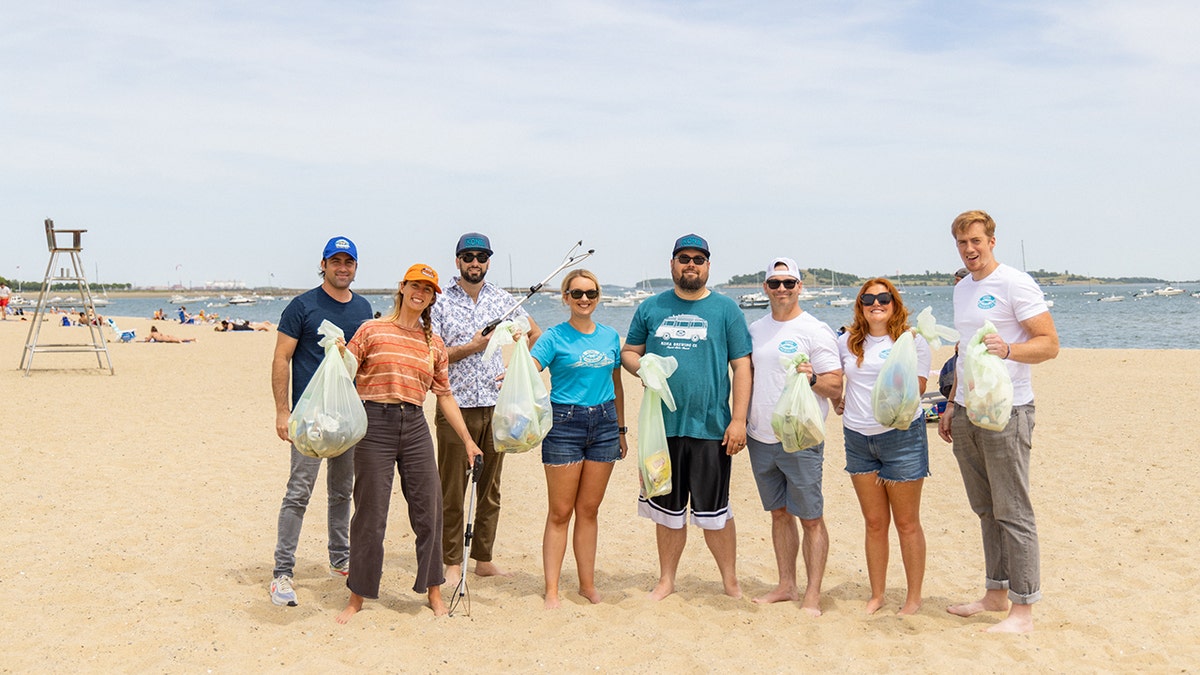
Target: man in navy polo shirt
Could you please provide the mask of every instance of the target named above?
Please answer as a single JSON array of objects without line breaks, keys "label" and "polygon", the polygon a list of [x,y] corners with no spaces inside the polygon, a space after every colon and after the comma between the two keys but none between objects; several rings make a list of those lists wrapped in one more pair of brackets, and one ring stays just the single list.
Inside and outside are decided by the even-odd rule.
[{"label": "man in navy polo shirt", "polygon": [[[288,424],[291,409],[296,404],[324,356],[317,330],[324,319],[340,327],[349,341],[361,324],[373,316],[369,301],[349,290],[357,272],[358,254],[355,244],[346,237],[333,237],[325,246],[320,265],[321,285],[294,298],[282,313],[272,365],[271,379],[276,411],[275,429],[281,440],[289,441]],[[302,454],[293,445],[290,450],[290,475],[279,515],[273,579],[270,586],[270,598],[275,605],[297,606],[297,599],[293,584],[295,553],[305,513],[322,461]],[[349,529],[354,469],[354,448],[327,461],[329,574],[344,578],[349,572]]]}]

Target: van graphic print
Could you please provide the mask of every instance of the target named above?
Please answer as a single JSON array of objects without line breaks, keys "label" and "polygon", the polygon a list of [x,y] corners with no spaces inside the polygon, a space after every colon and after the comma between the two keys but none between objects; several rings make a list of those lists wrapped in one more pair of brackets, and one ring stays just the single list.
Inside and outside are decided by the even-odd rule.
[{"label": "van graphic print", "polygon": [[707,339],[708,322],[700,316],[689,314],[677,314],[665,318],[655,332],[655,336],[665,342],[682,341],[696,342]]}]

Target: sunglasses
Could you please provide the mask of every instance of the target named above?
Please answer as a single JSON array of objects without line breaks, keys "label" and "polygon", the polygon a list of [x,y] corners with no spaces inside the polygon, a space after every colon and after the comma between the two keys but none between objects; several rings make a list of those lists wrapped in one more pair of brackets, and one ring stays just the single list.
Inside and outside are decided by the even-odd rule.
[{"label": "sunglasses", "polygon": [[860,300],[863,306],[873,306],[877,300],[881,306],[891,304],[893,300],[893,297],[891,293],[886,291],[875,294],[865,293],[860,296]]},{"label": "sunglasses", "polygon": [[462,262],[469,263],[476,261],[482,264],[488,262],[490,255],[485,252],[466,252],[458,255],[458,257]]},{"label": "sunglasses", "polygon": [[798,282],[794,279],[769,279],[765,281],[768,288],[773,290],[778,289],[782,284],[785,289],[791,290],[795,288]]},{"label": "sunglasses", "polygon": [[703,265],[708,261],[708,257],[701,255],[690,256],[686,254],[682,254],[675,257],[676,261],[682,265],[694,264],[697,265]]},{"label": "sunglasses", "polygon": [[593,300],[599,297],[600,293],[598,290],[593,289],[587,290],[574,289],[563,292],[572,298],[577,300],[582,298],[585,296],[589,299]]}]

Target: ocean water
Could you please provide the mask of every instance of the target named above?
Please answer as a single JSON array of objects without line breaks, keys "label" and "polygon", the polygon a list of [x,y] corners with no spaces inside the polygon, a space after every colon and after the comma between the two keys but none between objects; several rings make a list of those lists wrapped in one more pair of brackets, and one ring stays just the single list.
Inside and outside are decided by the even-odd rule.
[{"label": "ocean water", "polygon": [[[1200,288],[1187,288],[1188,293],[1170,297],[1154,296],[1135,300],[1135,294],[1148,288],[1138,285],[1107,285],[1096,287],[1099,296],[1082,295],[1089,290],[1087,286],[1057,286],[1044,288],[1048,299],[1055,303],[1051,309],[1063,348],[1200,349],[1200,300],[1189,295]],[[261,301],[254,305],[222,306],[217,298],[190,304],[188,312],[216,312],[223,317],[276,322],[290,298],[282,297],[272,301]],[[902,296],[913,315],[929,305],[939,323],[952,324],[952,287],[914,287],[902,290]],[[109,306],[98,309],[102,315],[149,317],[160,307],[172,317],[178,308],[163,298],[113,298]],[[557,295],[537,294],[523,305],[543,328],[565,320],[569,315]],[[802,302],[803,308],[835,329],[850,322],[853,315],[852,307],[834,307],[812,300]],[[596,320],[611,326],[624,336],[636,307],[608,307],[601,305],[595,313]],[[385,313],[391,311],[393,299],[390,295],[366,295],[376,310]],[[766,309],[743,310],[749,322],[767,314]],[[733,299],[754,289],[717,289]],[[1126,296],[1123,302],[1098,302],[1098,298],[1111,294]],[[851,298],[857,289],[841,288],[841,293]],[[619,294],[626,289],[606,288],[605,293]]]}]

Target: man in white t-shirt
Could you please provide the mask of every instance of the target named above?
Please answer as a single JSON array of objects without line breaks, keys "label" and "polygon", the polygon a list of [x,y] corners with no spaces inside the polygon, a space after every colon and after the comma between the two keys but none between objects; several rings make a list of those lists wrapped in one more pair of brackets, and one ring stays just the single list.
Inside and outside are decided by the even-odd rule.
[{"label": "man in white t-shirt", "polygon": [[1029,275],[995,260],[995,221],[984,211],[967,211],[956,218],[951,227],[958,251],[970,275],[954,287],[954,324],[964,346],[987,320],[999,331],[983,338],[988,352],[1006,361],[1014,390],[1012,414],[1004,431],[991,431],[977,427],[966,418],[964,359],[958,359],[953,402],[939,420],[939,435],[953,446],[972,510],[980,517],[986,569],[985,594],[979,601],[948,606],[947,612],[964,617],[983,611],[1009,611],[1008,616],[988,631],[1026,633],[1033,630],[1032,604],[1041,598],[1039,544],[1030,492],[1029,468],[1034,422],[1034,404],[1030,366],[1056,357],[1060,348],[1056,329],[1040,289]]},{"label": "man in white t-shirt", "polygon": [[[773,543],[780,581],[773,590],[754,600],[759,603],[802,600],[803,610],[818,617],[821,584],[828,554],[828,535],[823,518],[822,476],[824,443],[793,453],[785,452],[771,425],[772,414],[784,387],[786,374],[782,360],[804,352],[810,361],[800,367],[818,397],[822,417],[828,414],[829,399],[841,395],[842,372],[834,330],[800,308],[799,301],[803,281],[794,259],[779,257],[769,263],[763,288],[770,300],[771,313],[751,324],[753,379],[747,435],[751,464],[764,510],[771,512]],[[808,578],[803,596],[798,592],[796,562],[801,549]],[[803,529],[803,548],[800,539],[797,518]]]}]

